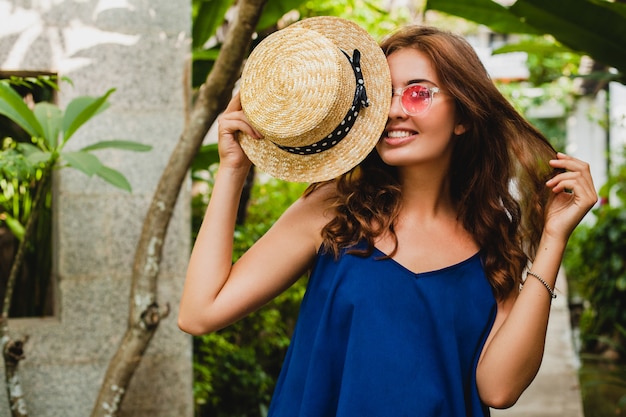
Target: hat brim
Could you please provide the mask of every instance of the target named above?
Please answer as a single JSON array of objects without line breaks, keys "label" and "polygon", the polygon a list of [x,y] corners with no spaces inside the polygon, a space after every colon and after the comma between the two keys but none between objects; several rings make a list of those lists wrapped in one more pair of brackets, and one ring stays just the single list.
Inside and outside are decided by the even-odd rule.
[{"label": "hat brim", "polygon": [[360,113],[348,135],[333,147],[323,152],[309,155],[294,154],[281,149],[269,140],[253,138],[243,133],[239,135],[240,143],[248,158],[262,171],[274,177],[289,181],[300,182],[318,182],[332,179],[348,171],[357,165],[372,151],[379,139],[387,122],[391,96],[391,79],[386,57],[375,40],[362,28],[354,22],[335,17],[324,16],[309,18],[298,22],[293,25],[316,31],[330,40],[341,49],[350,53],[357,48],[361,54],[361,68],[370,105],[361,109]]}]

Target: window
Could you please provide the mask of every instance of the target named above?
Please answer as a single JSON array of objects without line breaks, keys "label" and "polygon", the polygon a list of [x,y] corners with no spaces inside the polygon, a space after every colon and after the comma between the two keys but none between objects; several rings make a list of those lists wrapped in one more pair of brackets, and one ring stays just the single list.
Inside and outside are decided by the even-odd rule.
[{"label": "window", "polygon": [[[31,138],[23,129],[7,117],[0,115],[0,307],[3,306],[9,278],[19,246],[19,241],[14,230],[16,221],[24,227],[32,211],[32,205],[36,190],[41,181],[41,171],[35,168],[28,170],[22,169],[25,165],[20,163],[20,155],[17,149],[18,143],[31,143]],[[33,233],[28,240],[21,269],[18,272],[12,296],[9,317],[32,317],[51,316],[53,311],[52,260],[52,209],[51,180],[44,185],[40,207]],[[21,95],[29,106],[34,106],[35,103],[45,101],[53,102],[55,98],[55,91],[51,86],[34,84],[29,86],[13,85],[14,89]],[[8,79],[12,77],[34,77],[55,75],[50,73],[16,72],[0,71],[0,79]]]}]

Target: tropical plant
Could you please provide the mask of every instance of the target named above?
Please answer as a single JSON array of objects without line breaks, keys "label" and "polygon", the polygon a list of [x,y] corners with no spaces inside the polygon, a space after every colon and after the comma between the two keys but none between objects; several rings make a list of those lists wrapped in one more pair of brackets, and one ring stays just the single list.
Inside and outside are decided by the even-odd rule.
[{"label": "tropical plant", "polygon": [[317,0],[315,1],[308,1],[299,8],[300,17],[304,18],[316,16],[327,15],[336,16],[348,19],[357,23],[365,29],[375,39],[379,40],[394,30],[411,20],[409,9],[405,7],[390,7],[388,3],[377,0],[344,0],[340,2],[333,0]]},{"label": "tropical plant", "polygon": [[612,346],[598,342],[608,338],[626,345],[626,340],[617,330],[626,328],[626,164],[622,163],[610,176],[606,184],[599,191],[603,204],[592,211],[596,219],[593,224],[583,224],[576,229],[568,246],[564,260],[566,271],[576,284],[576,289],[588,303],[588,307],[583,313],[580,324],[585,351],[598,351]]},{"label": "tropical plant", "polygon": [[[268,2],[264,7],[256,28],[257,36],[253,44],[252,48],[266,36],[276,30],[293,21],[314,16],[327,15],[345,17],[361,25],[376,39],[380,38],[399,26],[409,21],[410,17],[406,8],[390,8],[383,0],[344,0],[340,2],[333,0],[281,0]],[[229,24],[227,12],[237,3],[233,0],[218,1],[206,0],[193,0],[192,15],[193,26],[192,35],[192,54],[193,60],[192,81],[193,87],[199,87],[213,67],[215,61],[221,50],[224,36]]]},{"label": "tropical plant", "polygon": [[[214,1],[210,0],[193,0],[192,5],[192,57],[193,61],[192,72],[192,86],[197,89],[206,79],[207,75],[211,72],[222,47],[228,29],[231,24],[228,13],[235,5],[235,0]],[[261,34],[270,33],[275,30],[278,21],[288,12],[301,6],[306,0],[282,0],[268,2],[262,6],[262,12],[255,26],[255,31]]]},{"label": "tropical plant", "polygon": [[[114,90],[110,90],[100,97],[78,97],[71,101],[64,111],[52,103],[40,102],[30,108],[11,85],[46,82],[56,86],[50,79],[11,79],[0,81],[0,112],[24,130],[31,139],[31,143],[19,143],[5,138],[0,157],[0,167],[3,202],[12,204],[0,210],[0,221],[6,224],[20,242],[12,263],[4,294],[0,327],[1,344],[6,371],[6,385],[9,399],[14,415],[25,415],[25,400],[19,385],[17,367],[22,356],[24,340],[9,337],[8,322],[14,286],[17,276],[23,265],[26,253],[39,216],[44,207],[53,170],[66,167],[74,168],[90,176],[95,174],[116,187],[131,192],[131,186],[125,177],[119,172],[102,164],[93,151],[109,148],[136,151],[148,151],[152,146],[124,140],[100,141],[76,151],[65,151],[65,147],[78,129],[108,106],[107,99]],[[27,216],[18,214],[21,208],[27,208]],[[35,188],[32,194],[28,186]],[[27,202],[20,203],[22,196]]]},{"label": "tropical plant", "polygon": [[595,223],[580,225],[574,232],[568,244],[564,259],[564,267],[570,283],[570,292],[584,300],[583,309],[579,322],[581,345],[581,358],[584,363],[580,373],[582,391],[586,415],[595,416],[616,415],[626,410],[626,205],[626,163],[622,163],[609,177],[608,181],[600,190],[602,205],[593,210],[595,217]]},{"label": "tropical plant", "polygon": [[32,143],[19,143],[13,148],[25,156],[25,162],[43,169],[69,167],[77,169],[89,176],[96,175],[114,186],[130,192],[131,186],[125,177],[119,172],[102,164],[93,151],[109,148],[133,151],[148,151],[152,147],[134,141],[120,140],[100,141],[76,151],[68,151],[64,150],[67,143],[80,127],[109,106],[107,99],[116,89],[111,89],[99,97],[82,96],[74,99],[69,103],[64,111],[54,104],[46,102],[37,103],[31,110],[21,96],[11,87],[11,83],[40,82],[33,78],[22,80],[18,79],[0,80],[0,112],[20,126],[32,139]]},{"label": "tropical plant", "polygon": [[443,12],[485,25],[498,33],[523,33],[537,35],[549,35],[557,41],[548,43],[542,41],[526,40],[516,45],[508,45],[493,52],[502,53],[518,51],[546,54],[574,52],[588,54],[595,60],[618,70],[619,74],[604,73],[604,79],[614,79],[626,84],[626,4],[601,0],[518,0],[511,6],[507,7],[491,0],[427,0],[426,8]]}]

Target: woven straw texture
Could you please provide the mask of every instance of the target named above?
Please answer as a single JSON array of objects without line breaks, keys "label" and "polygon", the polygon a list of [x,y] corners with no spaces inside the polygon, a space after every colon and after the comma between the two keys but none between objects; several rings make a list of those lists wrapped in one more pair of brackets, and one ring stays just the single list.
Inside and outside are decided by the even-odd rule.
[{"label": "woven straw texture", "polygon": [[[386,123],[391,97],[391,81],[385,56],[374,39],[355,23],[337,17],[316,17],[303,20],[271,35],[260,43],[250,56],[243,71],[240,91],[243,110],[253,126],[263,134],[264,139],[258,140],[241,133],[240,140],[242,147],[252,162],[269,175],[289,181],[314,182],[328,180],[348,171],[364,159],[377,143]],[[317,142],[335,129],[349,110],[354,96],[355,78],[350,64],[340,49],[352,56],[354,49],[361,51],[361,68],[370,105],[361,109],[354,125],[346,137],[335,146],[323,152],[310,155],[296,155],[280,149],[276,144],[286,146],[305,146]]]}]

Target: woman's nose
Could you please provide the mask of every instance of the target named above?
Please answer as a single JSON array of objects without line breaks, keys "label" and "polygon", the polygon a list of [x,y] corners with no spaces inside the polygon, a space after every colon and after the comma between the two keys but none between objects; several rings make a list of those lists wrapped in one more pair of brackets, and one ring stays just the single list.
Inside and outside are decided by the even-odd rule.
[{"label": "woman's nose", "polygon": [[401,101],[401,96],[394,93],[390,104],[389,117],[390,119],[399,118],[403,118],[407,116],[403,109],[402,110]]}]

